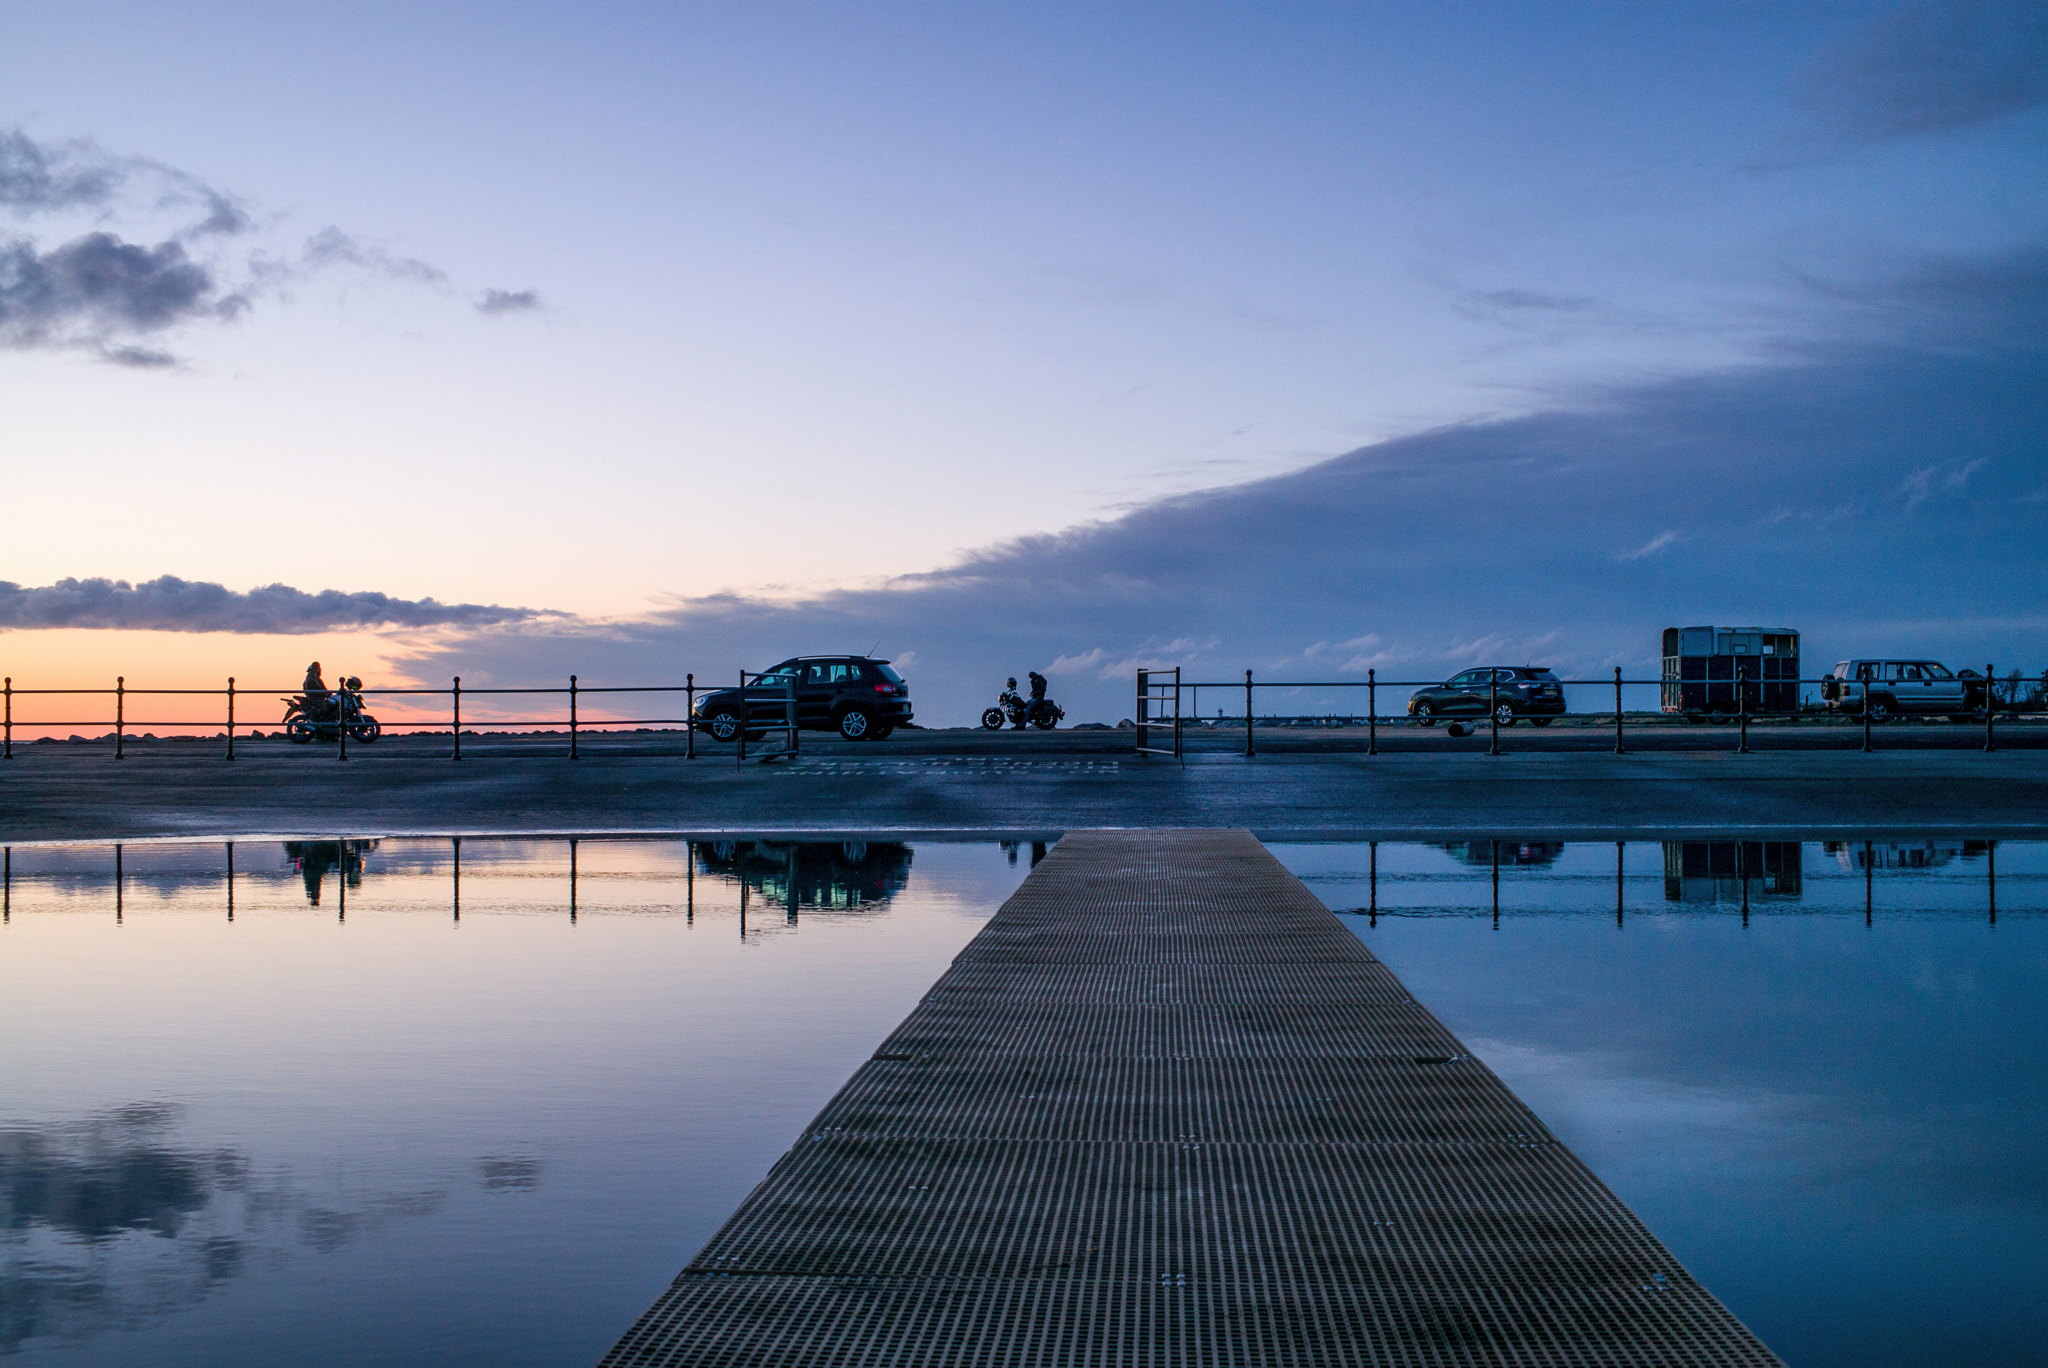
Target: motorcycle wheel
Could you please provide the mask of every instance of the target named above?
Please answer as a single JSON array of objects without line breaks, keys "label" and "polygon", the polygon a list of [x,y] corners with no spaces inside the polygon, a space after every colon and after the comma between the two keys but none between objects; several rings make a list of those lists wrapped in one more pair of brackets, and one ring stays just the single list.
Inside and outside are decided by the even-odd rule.
[{"label": "motorcycle wheel", "polygon": [[314,729],[311,724],[295,718],[287,724],[286,733],[290,742],[297,745],[309,744],[314,738]]},{"label": "motorcycle wheel", "polygon": [[1033,723],[1038,729],[1047,730],[1055,728],[1063,714],[1050,709],[1038,711],[1032,719]]},{"label": "motorcycle wheel", "polygon": [[1005,719],[1001,709],[991,706],[982,713],[980,721],[983,728],[993,730],[1001,730],[1004,724]]},{"label": "motorcycle wheel", "polygon": [[381,724],[373,717],[366,716],[350,729],[351,738],[363,744],[374,744],[381,735]]}]

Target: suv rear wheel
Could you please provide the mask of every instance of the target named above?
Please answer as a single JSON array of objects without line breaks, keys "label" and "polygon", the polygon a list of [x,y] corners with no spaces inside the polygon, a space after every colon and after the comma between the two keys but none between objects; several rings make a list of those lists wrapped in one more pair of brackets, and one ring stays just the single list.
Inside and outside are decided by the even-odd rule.
[{"label": "suv rear wheel", "polygon": [[1873,724],[1882,724],[1890,720],[1893,710],[1891,701],[1880,697],[1869,699],[1865,705],[1866,714]]},{"label": "suv rear wheel", "polygon": [[871,711],[865,707],[856,705],[847,708],[838,718],[837,729],[842,738],[849,741],[860,741],[875,738],[878,732]]},{"label": "suv rear wheel", "polygon": [[1512,726],[1516,719],[1516,714],[1512,704],[1504,702],[1495,705],[1492,714],[1494,719],[1500,726]]}]

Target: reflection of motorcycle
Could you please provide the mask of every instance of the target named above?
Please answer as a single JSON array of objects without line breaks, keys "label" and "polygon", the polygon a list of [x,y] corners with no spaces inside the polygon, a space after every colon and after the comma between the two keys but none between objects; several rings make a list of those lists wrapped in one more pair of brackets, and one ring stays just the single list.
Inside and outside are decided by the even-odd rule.
[{"label": "reflection of motorcycle", "polygon": [[352,676],[342,680],[340,688],[324,693],[309,693],[283,698],[288,706],[283,722],[287,737],[295,744],[306,744],[314,741],[333,742],[338,741],[345,725],[350,739],[366,744],[375,742],[382,733],[378,719],[363,710],[360,679]]},{"label": "reflection of motorcycle", "polygon": [[1053,729],[1065,715],[1064,710],[1049,698],[1028,699],[1017,693],[1014,678],[999,696],[997,705],[986,709],[981,717],[981,726],[991,730],[1001,730],[1006,720],[1020,729],[1028,724],[1043,729]]}]

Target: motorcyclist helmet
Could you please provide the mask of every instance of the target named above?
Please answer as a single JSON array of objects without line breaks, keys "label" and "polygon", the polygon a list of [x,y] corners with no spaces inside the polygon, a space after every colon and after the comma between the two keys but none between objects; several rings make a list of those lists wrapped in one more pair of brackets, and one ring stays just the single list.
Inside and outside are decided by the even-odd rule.
[{"label": "motorcyclist helmet", "polygon": [[359,677],[349,676],[343,682],[343,687],[352,691],[359,690],[363,687]]},{"label": "motorcyclist helmet", "polygon": [[1014,690],[1017,685],[1017,681],[1015,677],[1009,677],[1006,681],[1006,687]]}]

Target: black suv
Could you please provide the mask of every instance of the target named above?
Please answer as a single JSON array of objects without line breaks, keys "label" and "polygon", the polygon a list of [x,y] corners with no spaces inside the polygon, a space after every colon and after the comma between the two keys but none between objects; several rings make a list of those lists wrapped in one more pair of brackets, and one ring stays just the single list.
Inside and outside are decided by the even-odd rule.
[{"label": "black suv", "polygon": [[1482,667],[1463,671],[1442,684],[1418,689],[1408,700],[1408,714],[1419,725],[1432,726],[1438,717],[1487,716],[1491,710],[1501,725],[1511,725],[1521,716],[1542,727],[1567,710],[1560,682],[1550,669],[1541,667]]},{"label": "black suv", "polygon": [[847,740],[880,740],[913,718],[908,685],[887,661],[851,656],[796,657],[773,666],[745,687],[709,692],[698,699],[695,724],[720,741],[734,741],[744,729],[749,741],[761,738],[767,727],[785,725],[790,681],[795,682],[800,729],[834,731]]}]

